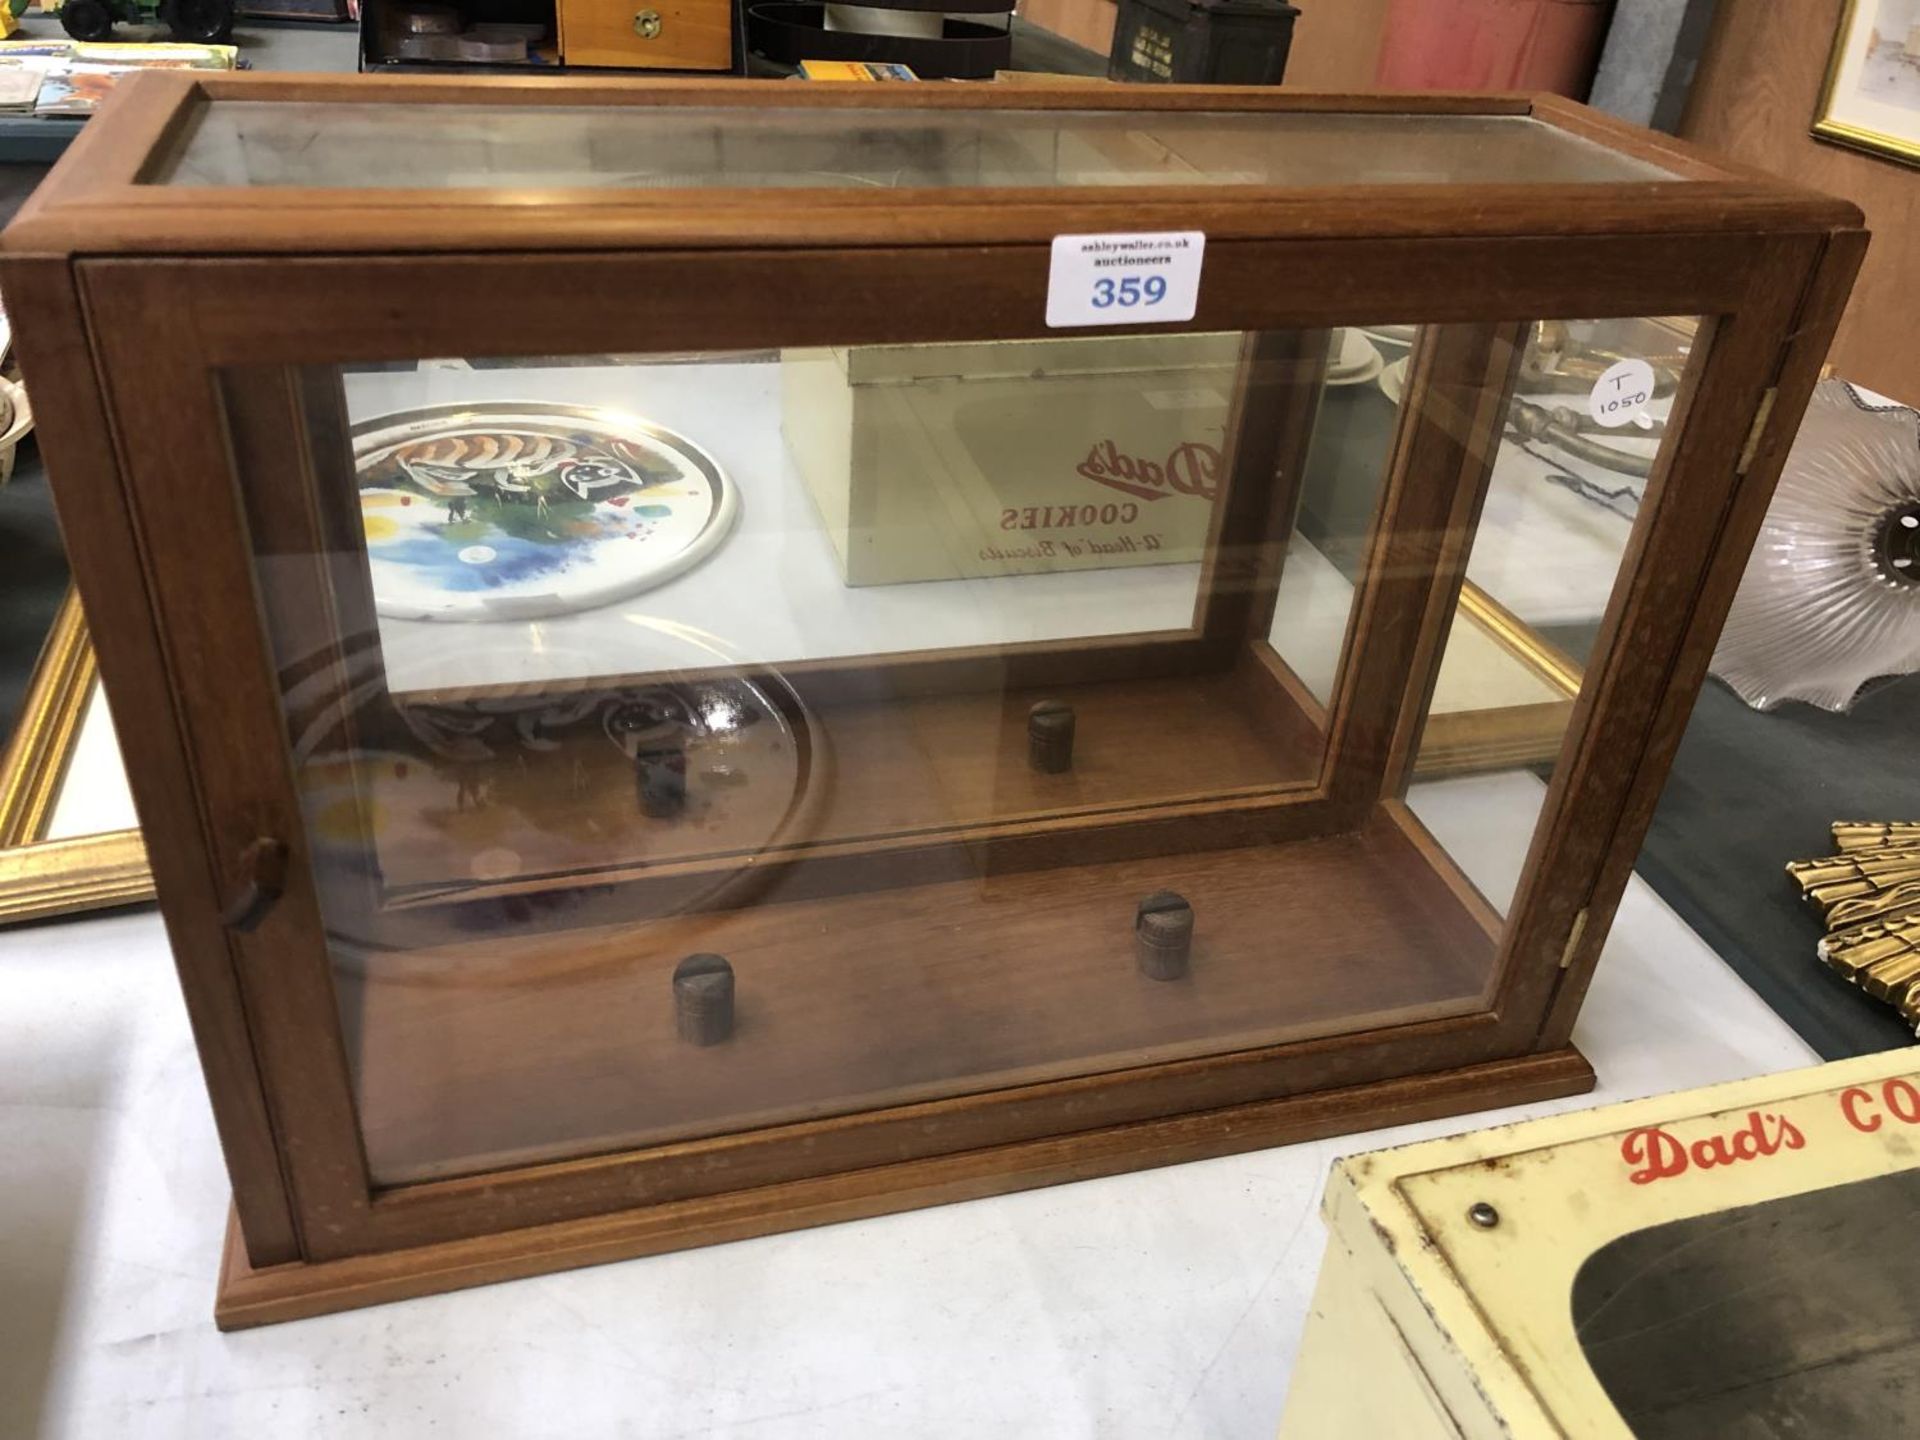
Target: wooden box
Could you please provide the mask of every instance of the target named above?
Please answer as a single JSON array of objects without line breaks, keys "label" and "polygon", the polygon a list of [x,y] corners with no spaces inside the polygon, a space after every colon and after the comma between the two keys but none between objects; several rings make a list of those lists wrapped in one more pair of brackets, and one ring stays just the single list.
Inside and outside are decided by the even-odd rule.
[{"label": "wooden box", "polygon": [[1109,57],[1108,78],[1137,83],[1167,83],[1277,85],[1282,82],[1299,8],[1278,0],[1119,0]]},{"label": "wooden box", "polygon": [[1329,1243],[1288,1396],[1282,1440],[1370,1434],[1417,1440],[1580,1440],[1801,1433],[1838,1437],[1910,1435],[1920,1424],[1920,1402],[1908,1380],[1920,1340],[1920,1264],[1900,1239],[1920,1188],[1912,1131],[1920,1122],[1920,1060],[1904,1050],[1357,1156],[1336,1162],[1324,1203]]},{"label": "wooden box", "polygon": [[730,0],[635,0],[631,5],[603,0],[558,0],[557,17],[561,59],[569,66],[610,67],[627,69],[725,71],[733,64],[733,5]]},{"label": "wooden box", "polygon": [[[8,296],[234,1185],[234,1231],[217,1307],[235,1325],[1579,1089],[1592,1081],[1568,1034],[1864,241],[1850,208],[1548,99],[1297,96],[1268,90],[137,77],[119,90],[0,240]],[[1165,564],[849,586],[783,432],[780,355],[804,350],[1183,336],[1240,336],[1229,380],[1212,354],[1181,363],[1227,387],[1220,492],[1198,558]],[[1541,497],[1578,491],[1579,414],[1667,407],[1576,692],[1552,691],[1561,738],[1549,781],[1529,767],[1416,784],[1415,764],[1459,634],[1464,574]],[[1080,329],[1069,255],[1179,254],[1193,307]],[[1328,386],[1329,334],[1336,326],[1398,327],[1398,397],[1362,424]],[[1611,353],[1612,318],[1688,316],[1699,324],[1685,357]],[[1368,481],[1315,512],[1300,499],[1330,466]]]}]

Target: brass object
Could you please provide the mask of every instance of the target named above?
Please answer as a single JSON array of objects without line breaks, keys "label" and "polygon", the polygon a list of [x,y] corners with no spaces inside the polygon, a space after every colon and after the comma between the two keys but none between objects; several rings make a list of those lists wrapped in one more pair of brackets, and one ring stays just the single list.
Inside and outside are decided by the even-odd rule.
[{"label": "brass object", "polygon": [[1902,847],[1885,847],[1884,851],[1856,851],[1830,858],[1791,862],[1786,869],[1799,885],[1807,899],[1826,917],[1841,903],[1859,897],[1881,897],[1910,882],[1920,881],[1920,855]]},{"label": "brass object", "polygon": [[[1580,343],[1565,322],[1537,322],[1521,363],[1520,389],[1535,395],[1586,395],[1614,363],[1630,358],[1646,361],[1654,374],[1652,397],[1665,398],[1676,393],[1688,355],[1678,347],[1671,353],[1643,354]],[[1536,403],[1515,397],[1507,416],[1508,433],[1524,442],[1541,442],[1588,464],[1640,479],[1651,475],[1652,457],[1636,450],[1620,448],[1594,436],[1619,435],[1656,442],[1664,436],[1664,420],[1652,420],[1645,429],[1624,431],[1597,423],[1579,407]]]},{"label": "brass object", "polygon": [[1841,853],[1890,847],[1920,846],[1920,822],[1862,822],[1838,821],[1833,823],[1832,832],[1836,847]]},{"label": "brass object", "polygon": [[1840,856],[1789,863],[1788,870],[1809,892],[1833,882],[1852,879],[1899,880],[1910,872],[1920,878],[1920,847],[1888,845],[1871,850],[1851,852]]},{"label": "brass object", "polygon": [[1829,909],[1826,917],[1829,928],[1834,929],[1875,921],[1889,922],[1908,917],[1920,917],[1920,881],[1898,883],[1878,894],[1861,896],[1838,902]]},{"label": "brass object", "polygon": [[1902,999],[1920,976],[1920,952],[1907,943],[1903,953],[1878,962],[1862,971],[1857,982],[1872,998],[1896,1004]]},{"label": "brass object", "polygon": [[1830,935],[1820,943],[1818,951],[1831,967],[1850,979],[1858,980],[1866,973],[1908,954],[1920,954],[1920,919],[1889,924],[1879,923],[1855,926],[1837,935]]},{"label": "brass object", "polygon": [[633,32],[642,39],[650,40],[657,37],[662,31],[662,18],[657,10],[643,9],[636,13],[633,20]]},{"label": "brass object", "polygon": [[1828,933],[1817,948],[1818,957],[1834,971],[1875,998],[1895,1006],[1902,1020],[1920,1035],[1920,842],[1920,823],[1840,821],[1831,826],[1837,856],[1789,863],[1786,870],[1826,921]]},{"label": "brass object", "polygon": [[1632,453],[1589,438],[1592,433],[1610,433],[1570,407],[1563,406],[1547,407],[1516,398],[1512,402],[1510,423],[1514,432],[1527,440],[1541,440],[1555,445],[1568,454],[1600,467],[1643,478],[1651,474],[1653,462],[1652,456]]}]

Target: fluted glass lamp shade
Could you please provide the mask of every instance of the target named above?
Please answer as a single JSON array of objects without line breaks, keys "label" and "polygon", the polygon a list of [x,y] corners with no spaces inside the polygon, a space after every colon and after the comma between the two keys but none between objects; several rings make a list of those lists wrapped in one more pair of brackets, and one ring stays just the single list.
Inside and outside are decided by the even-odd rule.
[{"label": "fluted glass lamp shade", "polygon": [[1821,382],[1803,422],[1713,659],[1712,671],[1757,709],[1769,709],[1786,700],[1801,700],[1828,710],[1845,711],[1865,682],[1877,676],[1908,673],[1920,667],[1920,414],[1908,407],[1871,402],[1844,381]]}]

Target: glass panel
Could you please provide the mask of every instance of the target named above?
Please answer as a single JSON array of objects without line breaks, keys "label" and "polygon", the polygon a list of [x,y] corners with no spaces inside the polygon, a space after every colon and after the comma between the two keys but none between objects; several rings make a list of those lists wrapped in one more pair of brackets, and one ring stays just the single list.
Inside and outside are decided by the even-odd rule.
[{"label": "glass panel", "polygon": [[1419,329],[1409,324],[1338,330],[1306,464],[1269,641],[1319,705],[1330,705],[1345,644],[1354,591],[1364,576],[1382,476],[1386,473],[1402,417],[1400,376]]},{"label": "glass panel", "polygon": [[1442,849],[1397,805],[1396,736],[1424,693],[1439,631],[1491,623],[1447,610],[1465,522],[1488,466],[1521,326],[1492,324],[688,354],[423,361],[381,368],[235,369],[220,378],[249,519],[373,1176],[395,1184],[1475,1011],[1487,1004],[1502,930],[1467,878],[1530,814],[1432,816]]},{"label": "glass panel", "polygon": [[[1409,803],[1500,912],[1508,909],[1631,536],[1654,459],[1662,447],[1675,393],[1693,351],[1697,320],[1673,318],[1542,323],[1532,327],[1468,561],[1461,610],[1448,636]],[[1595,393],[1649,396],[1629,417],[1594,417]],[[1627,360],[1644,363],[1644,373],[1627,376]]]},{"label": "glass panel", "polygon": [[201,106],[181,143],[147,179],[188,186],[773,188],[1086,186],[1194,184],[1295,186],[1432,183],[1620,182],[1670,178],[1666,172],[1525,116],[1270,113],[951,111],[909,109],[568,107],[221,101]]},{"label": "glass panel", "polygon": [[[356,435],[389,684],[399,690],[544,681],[712,664],[767,664],[1152,632],[1192,633],[1199,575],[1242,337],[1224,334],[923,347],[872,347],[574,362],[446,362],[344,375],[345,405]],[[489,470],[465,451],[504,426],[575,452],[563,495],[517,508],[491,503],[527,464],[507,454]],[[566,526],[608,516],[626,523],[610,552],[570,553],[551,539]],[[603,481],[583,481],[577,456],[615,455],[643,468],[638,486],[618,467]],[[524,620],[451,636],[435,619]],[[664,465],[682,488],[669,495],[657,481]]]},{"label": "glass panel", "polygon": [[1908,1171],[1658,1225],[1622,1236],[1588,1257],[1574,1280],[1571,1313],[1582,1349],[1630,1432],[1641,1439],[1750,1435],[1897,1436],[1920,1431],[1920,1396],[1909,1381],[1920,1349],[1920,1253],[1900,1240],[1920,1211],[1920,1176]]}]

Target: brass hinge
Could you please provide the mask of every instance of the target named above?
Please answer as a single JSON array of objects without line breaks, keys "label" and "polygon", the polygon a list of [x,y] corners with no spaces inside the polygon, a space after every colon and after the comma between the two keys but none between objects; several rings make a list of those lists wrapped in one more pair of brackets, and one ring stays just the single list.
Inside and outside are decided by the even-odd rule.
[{"label": "brass hinge", "polygon": [[1570,967],[1575,952],[1583,936],[1588,918],[1588,908],[1583,907],[1575,917],[1559,963],[1559,968],[1564,971]]},{"label": "brass hinge", "polygon": [[1736,475],[1743,476],[1747,474],[1756,453],[1778,393],[1777,387],[1772,387],[1764,393],[1741,452],[1736,469]]}]

